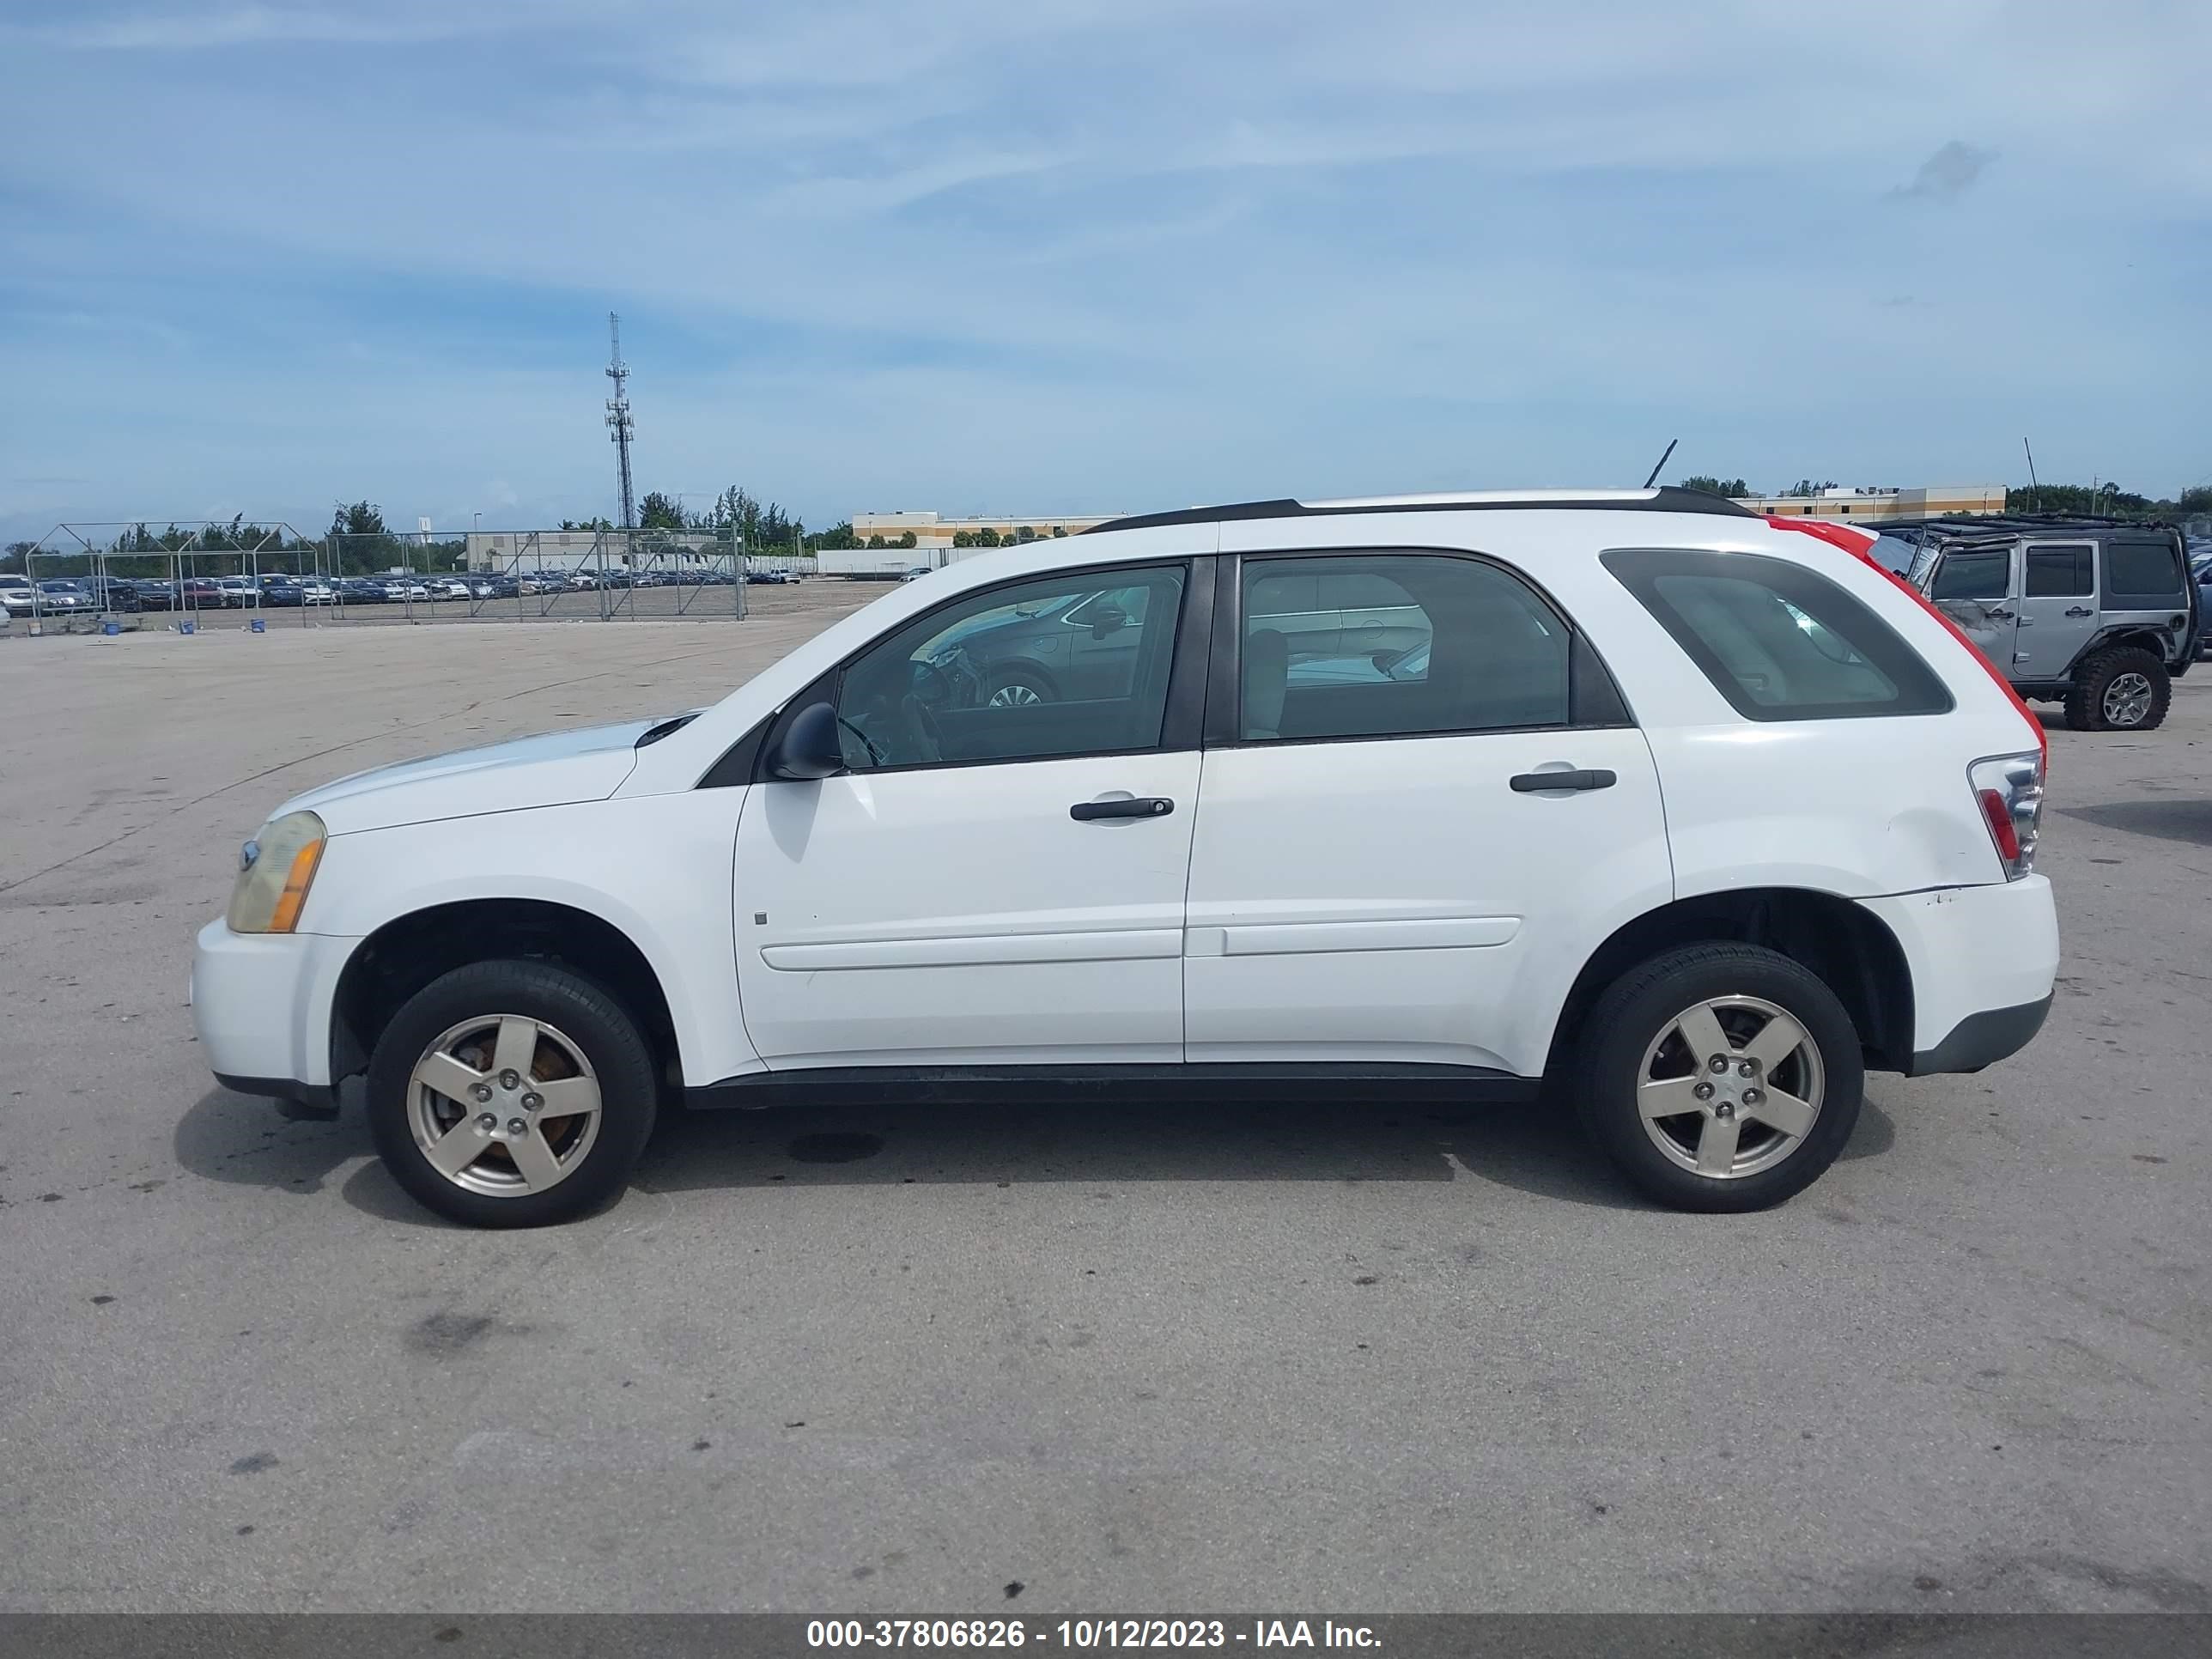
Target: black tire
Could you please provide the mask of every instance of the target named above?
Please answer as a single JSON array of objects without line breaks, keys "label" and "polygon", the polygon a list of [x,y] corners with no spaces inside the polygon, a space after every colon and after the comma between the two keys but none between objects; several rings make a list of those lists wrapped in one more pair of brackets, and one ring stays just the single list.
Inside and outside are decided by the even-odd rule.
[{"label": "black tire", "polygon": [[[394,1014],[375,1044],[367,1076],[367,1115],[377,1150],[396,1182],[427,1208],[462,1224],[488,1228],[534,1227],[568,1221],[602,1206],[623,1187],[647,1143],[657,1113],[657,1073],[651,1050],[634,1018],[620,1002],[591,981],[559,966],[536,961],[495,959],[451,970],[414,995]],[[437,1170],[417,1144],[411,1123],[414,1068],[431,1044],[451,1028],[474,1018],[519,1014],[555,1027],[582,1050],[599,1085],[598,1133],[569,1172],[544,1190],[505,1195],[468,1190]]]},{"label": "black tire", "polygon": [[1019,663],[995,665],[988,673],[986,702],[994,702],[1004,693],[1018,689],[1032,693],[1036,700],[1048,702],[1057,700],[1060,695],[1055,682],[1043,671]]},{"label": "black tire", "polygon": [[[1863,1098],[1863,1073],[1859,1038],[1849,1014],[1827,985],[1802,964],[1768,949],[1737,944],[1707,944],[1671,949],[1623,975],[1597,998],[1582,1024],[1571,1085],[1579,1115],[1589,1137],[1638,1190],[1668,1207],[1702,1212],[1739,1212],[1767,1208],[1796,1194],[1822,1174],[1846,1144],[1856,1122]],[[1662,1151],[1640,1115],[1638,1091],[1646,1050],[1663,1038],[1680,1014],[1699,1002],[1735,996],[1757,998],[1786,1012],[1809,1036],[1826,1079],[1823,1095],[1808,1131],[1772,1163],[1735,1176],[1705,1176],[1682,1166]]]},{"label": "black tire", "polygon": [[[2149,731],[2163,724],[2171,700],[2171,681],[2165,665],[2156,654],[2140,646],[2118,646],[2096,652],[2078,666],[2064,702],[2067,726],[2076,731]],[[2120,675],[2140,674],[2149,683],[2150,703],[2142,718],[2128,724],[2116,724],[2106,716],[2106,696]]]}]

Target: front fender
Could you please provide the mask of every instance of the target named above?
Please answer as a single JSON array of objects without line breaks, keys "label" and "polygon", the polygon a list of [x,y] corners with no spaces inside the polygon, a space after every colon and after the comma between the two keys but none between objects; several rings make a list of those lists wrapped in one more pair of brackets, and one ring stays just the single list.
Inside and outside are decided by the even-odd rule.
[{"label": "front fender", "polygon": [[735,827],[744,790],[734,788],[608,799],[333,836],[327,845],[302,920],[304,932],[364,939],[394,921],[440,905],[490,899],[535,900],[584,911],[618,931],[635,946],[658,979],[667,1004],[686,1074],[720,1079],[761,1069],[759,1058],[744,1033],[735,970],[732,888]]}]

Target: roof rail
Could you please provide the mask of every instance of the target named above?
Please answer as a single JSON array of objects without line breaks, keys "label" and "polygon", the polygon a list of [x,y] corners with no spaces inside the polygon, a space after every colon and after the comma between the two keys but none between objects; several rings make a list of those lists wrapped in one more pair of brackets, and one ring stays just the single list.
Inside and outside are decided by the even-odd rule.
[{"label": "roof rail", "polygon": [[1286,498],[1203,507],[1121,518],[1097,525],[1084,533],[1224,521],[1386,513],[1493,510],[1633,510],[1757,518],[1757,514],[1726,498],[1674,487],[1644,489],[1466,492],[1322,500],[1309,502]]}]

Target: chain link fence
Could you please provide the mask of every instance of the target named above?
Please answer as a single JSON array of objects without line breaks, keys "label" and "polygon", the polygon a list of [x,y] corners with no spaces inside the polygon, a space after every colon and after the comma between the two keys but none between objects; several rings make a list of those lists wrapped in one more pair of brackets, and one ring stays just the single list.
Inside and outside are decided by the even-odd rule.
[{"label": "chain link fence", "polygon": [[815,574],[815,559],[793,548],[749,556],[727,532],[608,529],[301,535],[288,525],[257,526],[235,521],[149,533],[143,525],[63,525],[13,561],[0,562],[0,611],[13,633],[122,631],[155,626],[187,633],[214,625],[254,628],[405,623],[743,619],[748,585],[790,583]]}]

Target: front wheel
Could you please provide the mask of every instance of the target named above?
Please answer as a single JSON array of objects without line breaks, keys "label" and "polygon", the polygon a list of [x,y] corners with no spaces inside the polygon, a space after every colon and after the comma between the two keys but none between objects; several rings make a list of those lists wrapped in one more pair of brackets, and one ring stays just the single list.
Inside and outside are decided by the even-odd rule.
[{"label": "front wheel", "polygon": [[1578,1110],[1589,1134],[1630,1180],[1650,1197],[1674,1208],[1710,1212],[1751,1211],[1778,1204],[1812,1183],[1835,1158],[1856,1127],[1864,1078],[1858,1037],[1849,1014],[1823,980],[1789,957],[1757,946],[1713,943],[1668,951],[1623,975],[1601,994],[1587,1016],[1576,1085]]},{"label": "front wheel", "polygon": [[1041,672],[1019,665],[995,666],[988,674],[987,701],[991,707],[1026,707],[1055,700],[1058,694],[1054,683]]},{"label": "front wheel", "polygon": [[508,960],[474,963],[443,975],[401,1006],[378,1041],[368,1067],[367,1107],[373,1138],[392,1177],[425,1207],[463,1224],[497,1228],[544,1225],[569,1220],[601,1205],[622,1186],[642,1151],[655,1117],[656,1081],[651,1051],[628,1011],[592,981],[545,962]]}]

